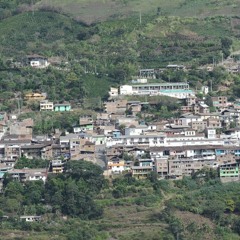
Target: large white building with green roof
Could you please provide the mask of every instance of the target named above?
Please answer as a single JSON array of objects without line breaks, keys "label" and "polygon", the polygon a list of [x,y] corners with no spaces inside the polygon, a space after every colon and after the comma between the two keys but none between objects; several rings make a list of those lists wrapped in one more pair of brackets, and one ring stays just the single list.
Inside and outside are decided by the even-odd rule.
[{"label": "large white building with green roof", "polygon": [[188,98],[190,96],[194,96],[195,92],[189,89],[189,84],[184,82],[178,82],[174,83],[152,83],[142,84],[124,85],[120,86],[120,90],[119,91],[120,95],[148,95],[152,96],[159,95],[163,95],[180,99]]}]

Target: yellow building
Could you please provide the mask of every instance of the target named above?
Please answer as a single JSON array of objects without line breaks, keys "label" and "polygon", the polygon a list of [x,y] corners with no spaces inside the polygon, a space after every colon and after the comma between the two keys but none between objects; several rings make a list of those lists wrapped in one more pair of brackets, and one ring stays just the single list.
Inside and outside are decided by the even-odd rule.
[{"label": "yellow building", "polygon": [[27,101],[41,101],[46,99],[46,94],[40,93],[28,93],[24,95],[24,99]]}]

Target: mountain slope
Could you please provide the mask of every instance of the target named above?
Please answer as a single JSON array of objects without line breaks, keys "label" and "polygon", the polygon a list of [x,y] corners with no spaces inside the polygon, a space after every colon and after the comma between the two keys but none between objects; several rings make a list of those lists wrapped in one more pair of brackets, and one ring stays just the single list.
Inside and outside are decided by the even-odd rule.
[{"label": "mountain slope", "polygon": [[230,16],[238,15],[240,11],[240,2],[237,0],[228,1],[230,0],[173,0],[169,1],[163,0],[150,0],[148,1],[142,0],[76,0],[42,0],[36,4],[36,7],[43,6],[50,6],[55,8],[59,8],[64,12],[76,18],[88,23],[96,22],[105,20],[111,17],[119,17],[133,15],[139,15],[140,11],[144,15],[150,15],[158,13],[162,15],[187,17],[202,17],[219,15]]}]

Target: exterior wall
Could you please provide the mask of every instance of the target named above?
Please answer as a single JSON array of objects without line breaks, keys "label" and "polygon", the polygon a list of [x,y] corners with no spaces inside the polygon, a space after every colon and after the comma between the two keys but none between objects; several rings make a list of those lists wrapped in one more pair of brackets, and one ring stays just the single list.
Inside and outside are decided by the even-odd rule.
[{"label": "exterior wall", "polygon": [[118,161],[108,161],[108,166],[107,166],[109,170],[111,170],[112,173],[122,173],[125,169],[125,164],[124,160],[120,160]]},{"label": "exterior wall", "polygon": [[143,128],[139,127],[133,128],[128,127],[130,128],[125,128],[125,135],[127,136],[138,135],[142,134],[149,129],[146,127],[141,127]]},{"label": "exterior wall", "polygon": [[35,181],[42,180],[45,184],[47,177],[47,175],[43,174],[42,175],[38,174],[40,175],[29,175],[27,178],[28,181]]},{"label": "exterior wall", "polygon": [[54,107],[54,106],[53,102],[43,101],[41,101],[40,104],[40,111],[53,111]]},{"label": "exterior wall", "polygon": [[157,158],[155,161],[155,170],[158,174],[160,177],[164,177],[168,175],[168,159],[166,158]]},{"label": "exterior wall", "polygon": [[206,129],[207,138],[210,139],[215,139],[216,137],[216,129]]},{"label": "exterior wall", "polygon": [[181,106],[181,113],[188,113],[192,112],[192,106]]},{"label": "exterior wall", "polygon": [[61,111],[59,112],[70,111],[71,110],[71,106],[69,105],[54,105],[54,111]]},{"label": "exterior wall", "polygon": [[41,151],[41,157],[42,159],[46,159],[49,160],[53,158],[53,152],[52,145],[44,147]]},{"label": "exterior wall", "polygon": [[228,102],[227,97],[223,96],[218,96],[220,97],[212,97],[213,106],[216,107],[226,107],[228,106]]},{"label": "exterior wall", "polygon": [[30,61],[30,65],[31,67],[40,68],[42,67],[43,68],[48,66],[49,64],[47,60],[48,59],[33,59],[31,60]]},{"label": "exterior wall", "polygon": [[152,84],[132,85],[124,85],[120,87],[120,94],[123,95],[164,95],[177,98],[183,99],[195,94],[194,93],[193,91],[189,90],[189,85],[186,83],[165,83],[161,84],[159,83],[155,83],[157,84]]},{"label": "exterior wall", "polygon": [[95,145],[99,145],[106,144],[107,140],[106,136],[102,135],[96,135],[91,137],[91,142],[95,143]]},{"label": "exterior wall", "polygon": [[207,122],[205,121],[194,121],[190,123],[190,127],[193,129],[198,131],[201,132],[207,127]]},{"label": "exterior wall", "polygon": [[201,170],[205,166],[213,164],[214,161],[210,160],[198,159],[200,160],[186,159],[178,159],[176,160],[169,160],[169,175],[177,176],[181,176],[186,175],[184,176],[189,176],[194,172]]},{"label": "exterior wall", "polygon": [[28,222],[36,222],[41,221],[41,216],[21,216],[20,219],[25,221]]},{"label": "exterior wall", "polygon": [[6,159],[13,160],[17,160],[21,155],[21,149],[19,145],[9,145],[5,146],[4,154],[4,158]]},{"label": "exterior wall", "polygon": [[109,101],[104,103],[105,108],[105,112],[107,112],[109,114],[126,113],[125,112],[127,108],[127,100],[118,100],[116,101]]},{"label": "exterior wall", "polygon": [[122,85],[124,86],[120,86],[120,95],[132,95],[133,94],[132,87],[133,86],[127,85]]},{"label": "exterior wall", "polygon": [[196,103],[196,98],[194,97],[190,97],[186,98],[186,105],[189,106],[190,106]]},{"label": "exterior wall", "polygon": [[139,179],[143,179],[145,178],[152,172],[153,168],[152,166],[132,166],[132,176]]},{"label": "exterior wall", "polygon": [[46,99],[46,95],[45,95],[38,93],[28,93],[30,94],[25,94],[24,97],[25,100],[30,101],[41,101]]},{"label": "exterior wall", "polygon": [[225,177],[232,177],[239,178],[239,166],[235,164],[235,166],[233,165],[232,167],[231,165],[227,166],[228,165],[224,166],[221,166],[220,169],[220,178]]},{"label": "exterior wall", "polygon": [[199,117],[195,116],[197,117],[188,117],[184,118],[184,117],[177,119],[175,122],[176,125],[185,126],[191,125],[191,123],[196,122],[202,122],[202,121]]},{"label": "exterior wall", "polygon": [[117,97],[118,95],[118,89],[116,88],[111,87],[109,93],[110,98],[113,97]]}]

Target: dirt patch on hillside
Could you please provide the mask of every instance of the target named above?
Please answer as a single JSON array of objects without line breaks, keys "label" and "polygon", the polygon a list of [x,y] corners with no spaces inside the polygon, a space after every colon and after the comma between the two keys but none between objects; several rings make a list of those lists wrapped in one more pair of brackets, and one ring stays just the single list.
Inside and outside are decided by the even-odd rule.
[{"label": "dirt patch on hillside", "polygon": [[209,240],[217,239],[215,237],[214,231],[216,226],[210,219],[209,219],[200,215],[185,211],[180,211],[176,210],[175,215],[178,219],[180,219],[183,225],[184,231],[183,229],[184,236],[187,239],[200,239],[199,237],[201,237],[201,239]]}]

